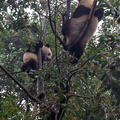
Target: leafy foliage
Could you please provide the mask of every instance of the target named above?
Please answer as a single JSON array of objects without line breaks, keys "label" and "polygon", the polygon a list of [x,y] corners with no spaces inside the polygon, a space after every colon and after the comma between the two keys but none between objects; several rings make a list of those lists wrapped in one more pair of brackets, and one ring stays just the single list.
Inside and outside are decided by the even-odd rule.
[{"label": "leafy foliage", "polygon": [[[37,80],[41,81],[44,80],[44,86],[46,97],[46,104],[39,104],[35,105],[34,101],[28,97],[26,93],[0,69],[0,116],[1,120],[10,119],[16,120],[17,119],[22,119],[26,120],[30,119],[48,119],[52,120],[53,115],[59,117],[59,119],[68,120],[76,120],[93,119],[97,120],[104,119],[114,120],[120,119],[120,51],[120,34],[119,27],[120,23],[119,12],[120,3],[116,0],[99,0],[103,3],[99,7],[105,7],[105,12],[103,20],[100,24],[97,32],[89,43],[83,55],[78,64],[72,66],[69,61],[71,57],[68,52],[64,51],[62,46],[56,37],[57,34],[62,39],[61,31],[62,23],[62,15],[66,9],[66,3],[63,1],[50,0],[50,7],[51,21],[55,30],[55,35],[53,32],[50,25],[50,19],[46,10],[47,1],[41,0],[1,0],[0,9],[0,48],[1,46],[0,64],[6,68],[33,96],[37,96],[36,89],[37,89],[36,82]],[[43,34],[42,38],[44,43],[50,43],[54,58],[51,63],[45,63],[42,70],[35,71],[31,71],[31,76],[35,76],[35,78],[32,78],[25,73],[18,72],[20,67],[22,63],[22,55],[26,50],[28,44],[33,44],[37,42],[37,39],[41,38],[42,33]],[[76,5],[76,1],[72,1],[71,6],[71,10],[70,12],[74,11]],[[45,33],[43,30],[44,25],[47,18]],[[61,116],[59,113],[62,111]]]}]

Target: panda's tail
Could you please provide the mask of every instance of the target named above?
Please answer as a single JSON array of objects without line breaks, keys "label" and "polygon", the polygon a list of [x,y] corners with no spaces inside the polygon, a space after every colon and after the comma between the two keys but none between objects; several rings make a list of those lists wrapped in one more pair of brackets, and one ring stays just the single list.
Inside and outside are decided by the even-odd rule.
[{"label": "panda's tail", "polygon": [[37,68],[37,61],[33,59],[30,59],[29,61],[25,63],[21,66],[21,70],[22,72],[29,71],[31,69],[36,70]]}]

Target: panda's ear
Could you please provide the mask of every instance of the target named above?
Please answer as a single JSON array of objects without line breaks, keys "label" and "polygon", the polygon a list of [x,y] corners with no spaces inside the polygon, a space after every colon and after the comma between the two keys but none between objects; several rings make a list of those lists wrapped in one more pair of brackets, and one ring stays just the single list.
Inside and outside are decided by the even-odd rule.
[{"label": "panda's ear", "polygon": [[50,48],[50,45],[48,44],[44,45],[49,48]]}]

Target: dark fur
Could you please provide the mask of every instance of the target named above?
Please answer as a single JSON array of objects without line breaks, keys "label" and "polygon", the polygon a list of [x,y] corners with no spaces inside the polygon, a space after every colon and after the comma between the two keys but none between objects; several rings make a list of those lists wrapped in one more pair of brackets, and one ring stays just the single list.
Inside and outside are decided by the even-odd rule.
[{"label": "dark fur", "polygon": [[50,45],[48,44],[44,45],[49,48],[50,48]]},{"label": "dark fur", "polygon": [[40,42],[38,43],[34,46],[35,48],[35,54],[38,54],[39,50],[39,49],[43,47],[43,42],[42,41],[38,41]]},{"label": "dark fur", "polygon": [[[84,5],[79,5],[81,6],[78,6],[74,13],[73,12],[72,18],[76,18],[80,17],[84,15],[89,15],[90,11],[90,8],[85,7]],[[94,17],[95,15],[98,19],[99,22],[101,19],[102,19],[104,10],[105,9],[102,8],[95,10]]]},{"label": "dark fur", "polygon": [[78,6],[74,13],[73,12],[72,18],[76,18],[80,17],[84,15],[88,15],[90,11],[90,8],[85,7],[84,5],[79,5],[81,6]]},{"label": "dark fur", "polygon": [[76,45],[74,45],[69,48],[69,50],[70,54],[74,56],[75,58],[72,60],[71,61],[72,65],[73,64],[77,63],[80,58],[82,55],[84,51],[84,48],[82,47],[78,44]]},{"label": "dark fur", "polygon": [[102,8],[95,10],[94,16],[95,15],[98,19],[98,21],[101,21],[102,18],[104,13],[104,9]]},{"label": "dark fur", "polygon": [[[81,6],[78,6],[74,13],[73,12],[72,18],[67,20],[64,24],[62,28],[62,33],[64,36],[64,40],[63,38],[65,45],[66,43],[66,39],[67,39],[66,37],[70,35],[68,34],[72,34],[70,28],[71,30],[70,24],[71,26],[71,19],[74,18],[74,21],[78,19],[76,18],[79,18],[85,15],[89,15],[90,11],[90,8],[85,7],[84,5],[79,5]],[[81,37],[80,41],[78,38],[79,41],[76,41],[75,44],[71,45],[66,45],[66,50],[70,52],[70,54],[74,56],[76,58],[72,61],[70,62],[73,63],[77,63],[80,58],[82,55],[86,46],[87,45],[82,46],[84,45],[81,45],[82,39]],[[103,16],[104,10],[103,8],[99,8],[101,9],[96,9],[94,15],[95,16],[98,18],[98,22],[99,21],[101,20]],[[81,27],[79,31],[81,34],[82,29]],[[77,38],[79,36],[76,36],[76,40]],[[77,0],[79,1],[81,0]],[[75,42],[75,39],[74,40]]]},{"label": "dark fur", "polygon": [[[73,14],[73,18],[77,18],[82,16],[85,15],[89,15],[90,9],[85,7],[84,8],[82,11],[77,11],[81,9],[80,7],[84,7],[81,5],[80,4],[79,9],[76,10]],[[62,28],[62,34],[65,36],[69,35],[70,29],[69,25],[70,27],[70,20],[72,19],[68,19],[64,24]],[[101,21],[102,17],[103,17],[104,9],[102,8],[95,10],[94,17],[95,15],[98,19],[98,21]],[[88,11],[88,9],[89,9],[89,10]],[[86,11],[88,12],[85,12]],[[65,38],[64,37],[64,39],[65,39]]]},{"label": "dark fur", "polygon": [[28,50],[25,52],[31,52],[37,54],[38,54],[39,49],[43,47],[43,42],[42,41],[38,41],[38,43],[37,43],[33,46],[31,46],[31,43],[28,47]]},{"label": "dark fur", "polygon": [[34,59],[30,59],[28,62],[24,63],[21,67],[21,71],[24,72],[27,70],[29,71],[31,69],[35,70],[36,68],[37,70],[37,64],[35,60]]},{"label": "dark fur", "polygon": [[[38,70],[38,61],[33,58],[32,59],[31,57],[31,53],[29,57],[30,58],[31,58],[28,62],[23,63],[23,65],[21,67],[21,71],[23,72],[28,71],[28,73],[30,69],[36,70],[37,68]],[[39,54],[38,56],[40,48],[44,47],[43,46],[43,42],[41,41],[40,40],[37,44],[28,48],[27,52],[34,53],[37,59],[39,56]],[[47,59],[45,57],[47,56],[43,55],[44,53],[42,50],[44,49],[41,49],[41,55],[42,63]],[[46,44],[45,47],[50,48],[50,45],[48,44]],[[33,52],[32,50],[33,48]]]},{"label": "dark fur", "polygon": [[[22,64],[24,65],[21,66],[21,71],[24,72],[27,70],[28,70],[29,72],[30,68],[34,70],[39,69],[37,68],[38,64],[37,66],[38,63],[35,61],[37,60],[31,59],[27,62]],[[33,45],[34,51],[34,52],[31,51],[29,46],[29,48],[28,48],[27,52],[35,53],[37,55],[38,55],[39,49],[43,47],[43,43],[44,42],[40,41],[34,46]],[[43,60],[42,59],[42,61],[43,61]]]},{"label": "dark fur", "polygon": [[69,24],[70,26],[70,19],[68,19],[64,24],[62,27],[62,33],[64,36],[68,35],[70,29]]}]

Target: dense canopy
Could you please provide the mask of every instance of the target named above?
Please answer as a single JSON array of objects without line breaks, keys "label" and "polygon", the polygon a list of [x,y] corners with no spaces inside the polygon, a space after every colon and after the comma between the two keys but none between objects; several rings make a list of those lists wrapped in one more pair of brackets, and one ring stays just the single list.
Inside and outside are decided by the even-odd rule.
[{"label": "dense canopy", "polygon": [[[120,119],[120,15],[120,2],[117,0],[98,0],[99,6],[96,7],[105,8],[103,20],[99,24],[99,26],[94,36],[87,46],[81,58],[77,64],[70,64],[71,55],[69,55],[69,52],[65,51],[62,42],[62,37],[61,30],[63,22],[63,16],[65,15],[66,19],[71,16],[77,5],[77,0],[1,0],[0,3],[0,68],[0,119],[3,120],[50,120],[116,120]],[[51,62],[47,62],[40,66],[40,69],[35,71],[31,71],[29,77],[27,73],[19,71],[23,62],[22,59],[23,53],[27,50],[28,44],[35,44],[38,40],[42,40],[44,44],[49,43],[51,47],[53,54],[53,58]]]}]

